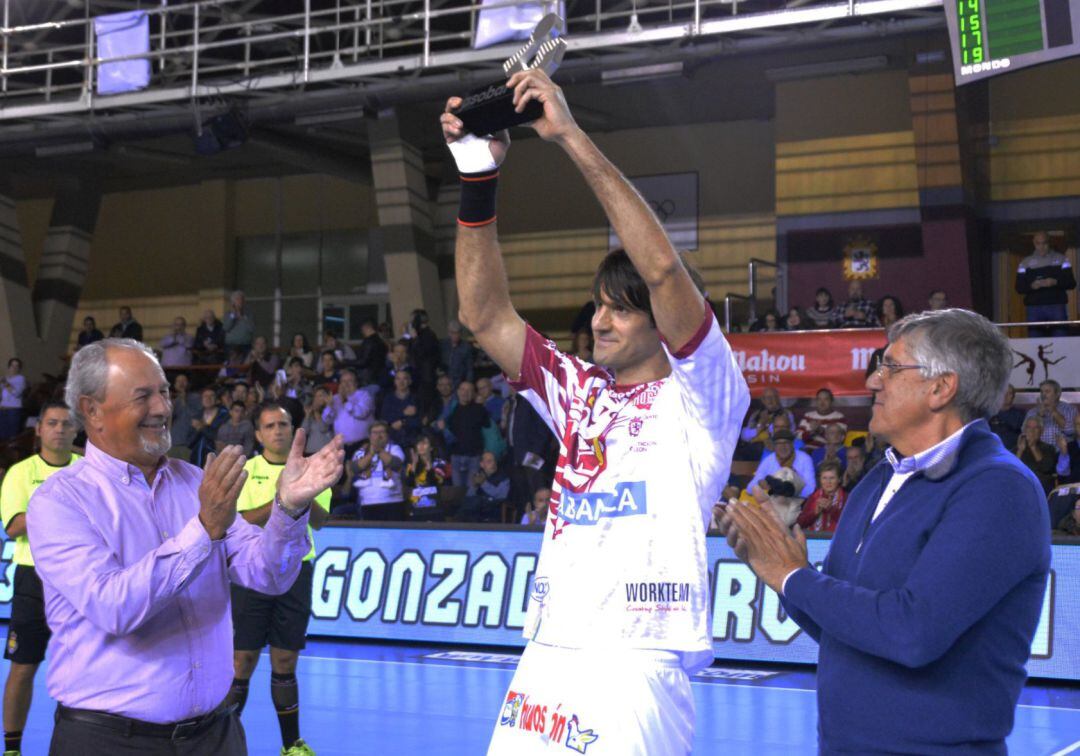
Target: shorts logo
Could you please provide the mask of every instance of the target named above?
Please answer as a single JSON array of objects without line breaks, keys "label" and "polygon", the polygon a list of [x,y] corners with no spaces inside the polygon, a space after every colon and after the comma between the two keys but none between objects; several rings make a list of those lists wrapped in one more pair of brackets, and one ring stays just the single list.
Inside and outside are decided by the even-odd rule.
[{"label": "shorts logo", "polygon": [[568,523],[587,526],[595,525],[602,519],[642,515],[647,514],[647,502],[645,482],[616,483],[615,492],[592,492],[576,493],[564,490],[557,514],[558,518]]},{"label": "shorts logo", "polygon": [[514,691],[509,691],[500,716],[500,726],[505,726],[514,727],[517,721],[518,716],[525,698],[524,694],[515,693]]},{"label": "shorts logo", "polygon": [[16,631],[9,629],[7,640],[7,652],[10,656],[17,652],[19,645]]},{"label": "shorts logo", "polygon": [[531,703],[527,694],[509,690],[500,715],[499,725],[533,733],[544,738],[548,745],[555,746],[561,744],[567,749],[585,755],[589,746],[600,737],[593,729],[583,729],[576,714],[572,714],[568,717],[562,714],[560,704],[552,708],[545,704]]},{"label": "shorts logo", "polygon": [[533,587],[531,593],[531,598],[539,604],[543,604],[550,590],[549,579],[545,577],[535,577],[533,583]]},{"label": "shorts logo", "polygon": [[567,729],[566,748],[585,755],[588,746],[597,740],[599,736],[594,733],[591,729],[585,730],[581,729],[578,718],[574,714],[567,724]]}]

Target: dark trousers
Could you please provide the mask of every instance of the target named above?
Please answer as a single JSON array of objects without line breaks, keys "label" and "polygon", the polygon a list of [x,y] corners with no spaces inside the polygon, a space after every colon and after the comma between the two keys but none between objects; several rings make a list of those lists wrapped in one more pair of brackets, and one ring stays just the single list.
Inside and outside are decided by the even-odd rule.
[{"label": "dark trousers", "polygon": [[[1062,321],[1068,319],[1067,306],[1063,304],[1052,304],[1048,305],[1026,305],[1027,322],[1052,321]],[[1050,338],[1067,336],[1069,332],[1068,326],[1058,325],[1054,326],[1028,326],[1028,338]]]},{"label": "dark trousers", "polygon": [[239,717],[235,712],[220,719],[204,731],[193,737],[174,741],[166,737],[154,737],[143,735],[127,735],[119,730],[88,723],[56,718],[48,756],[209,756],[247,756],[246,738]]}]

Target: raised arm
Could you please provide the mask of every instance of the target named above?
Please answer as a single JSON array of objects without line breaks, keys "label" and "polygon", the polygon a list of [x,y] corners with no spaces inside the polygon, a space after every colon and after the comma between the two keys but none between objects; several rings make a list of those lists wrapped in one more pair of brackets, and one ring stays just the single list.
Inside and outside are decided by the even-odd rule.
[{"label": "raised arm", "polygon": [[520,374],[525,342],[525,324],[511,303],[505,269],[498,243],[495,210],[495,196],[499,166],[505,158],[510,141],[505,131],[492,138],[479,138],[464,132],[462,122],[450,112],[461,105],[461,98],[449,98],[441,120],[444,138],[450,146],[461,176],[461,199],[455,253],[455,266],[459,303],[459,320],[472,332],[483,350],[512,378]]},{"label": "raised arm", "polygon": [[658,329],[671,347],[677,350],[689,342],[701,326],[705,310],[704,301],[655,215],[629,181],[602,153],[574,120],[562,92],[541,69],[534,69],[513,75],[507,85],[514,88],[515,108],[520,112],[531,99],[543,103],[544,116],[529,125],[544,139],[558,143],[573,160],[602,206],[637,271],[649,288],[652,309]]}]

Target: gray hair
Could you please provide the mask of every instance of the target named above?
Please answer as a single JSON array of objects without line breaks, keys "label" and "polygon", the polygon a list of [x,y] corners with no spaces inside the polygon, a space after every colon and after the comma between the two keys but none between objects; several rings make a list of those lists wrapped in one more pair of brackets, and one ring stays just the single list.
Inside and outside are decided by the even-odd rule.
[{"label": "gray hair", "polygon": [[141,352],[147,355],[160,367],[157,357],[151,348],[140,342],[129,338],[107,338],[81,347],[72,359],[64,392],[65,402],[71,410],[75,420],[81,427],[86,423],[79,404],[80,397],[87,396],[102,402],[106,394],[108,370],[108,350],[113,349],[124,349]]},{"label": "gray hair", "polygon": [[888,339],[891,344],[903,338],[914,361],[923,366],[920,372],[925,378],[935,378],[947,373],[955,373],[959,382],[953,404],[965,422],[994,415],[1002,405],[1012,368],[1012,351],[1007,339],[995,325],[984,317],[969,310],[951,308],[937,311],[928,311],[905,316],[888,329]]}]

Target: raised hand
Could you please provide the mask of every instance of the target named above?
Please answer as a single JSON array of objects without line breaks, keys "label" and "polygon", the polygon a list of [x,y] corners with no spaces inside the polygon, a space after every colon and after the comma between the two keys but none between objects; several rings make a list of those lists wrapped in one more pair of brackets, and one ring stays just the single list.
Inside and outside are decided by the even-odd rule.
[{"label": "raised hand", "polygon": [[549,141],[561,141],[579,130],[570,110],[561,88],[554,84],[546,72],[540,69],[531,69],[513,74],[506,85],[514,90],[514,105],[517,112],[523,112],[529,101],[536,100],[543,104],[544,116],[528,124],[540,137]]},{"label": "raised hand", "polygon": [[497,167],[503,162],[509,149],[510,141],[508,132],[504,130],[487,137],[478,137],[465,131],[463,122],[452,112],[460,107],[463,101],[461,97],[451,97],[447,101],[444,111],[440,117],[444,139],[451,148],[460,171],[464,173],[473,173],[484,169],[482,162],[489,160]]},{"label": "raised hand", "polygon": [[303,454],[306,441],[306,432],[302,428],[296,432],[285,466],[278,480],[278,496],[284,508],[295,511],[302,510],[309,506],[317,494],[336,483],[343,473],[344,455],[344,441],[341,435],[336,436],[316,454],[306,458]]},{"label": "raised hand", "polygon": [[223,537],[236,518],[237,511],[236,506],[239,495],[247,478],[247,473],[244,469],[245,459],[242,446],[234,445],[225,447],[218,456],[212,453],[208,456],[199,490],[200,508],[199,519],[212,540],[217,540]]}]

